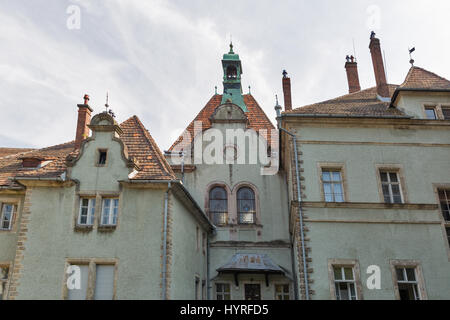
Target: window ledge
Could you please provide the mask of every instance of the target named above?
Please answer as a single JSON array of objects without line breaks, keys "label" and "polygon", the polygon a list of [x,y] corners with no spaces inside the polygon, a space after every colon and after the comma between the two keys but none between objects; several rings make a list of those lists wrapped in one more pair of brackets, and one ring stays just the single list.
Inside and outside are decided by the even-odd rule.
[{"label": "window ledge", "polygon": [[93,225],[77,225],[79,224],[75,225],[75,226],[74,230],[78,232],[89,232],[93,230]]},{"label": "window ledge", "polygon": [[117,226],[115,225],[99,225],[98,227],[98,231],[101,232],[112,232],[116,230]]}]

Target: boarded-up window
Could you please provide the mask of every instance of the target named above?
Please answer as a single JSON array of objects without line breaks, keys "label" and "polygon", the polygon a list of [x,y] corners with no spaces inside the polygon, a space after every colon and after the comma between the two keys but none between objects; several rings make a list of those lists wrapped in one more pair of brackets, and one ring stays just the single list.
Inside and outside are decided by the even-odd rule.
[{"label": "boarded-up window", "polygon": [[114,293],[114,272],[115,266],[111,265],[96,265],[96,278],[95,289],[94,300],[112,300]]},{"label": "boarded-up window", "polygon": [[[80,274],[80,278],[79,280],[80,288],[74,288],[72,289],[68,288],[68,300],[86,300],[87,294],[88,283],[89,273],[89,269],[88,265],[79,265]],[[68,275],[71,276],[76,276],[76,274],[71,274],[73,275]]]}]

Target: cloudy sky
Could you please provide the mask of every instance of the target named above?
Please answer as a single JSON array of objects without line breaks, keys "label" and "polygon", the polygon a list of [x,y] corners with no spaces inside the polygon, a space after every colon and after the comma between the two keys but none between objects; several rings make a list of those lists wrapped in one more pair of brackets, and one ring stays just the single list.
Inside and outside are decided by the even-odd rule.
[{"label": "cloudy sky", "polygon": [[[103,112],[107,90],[110,97],[110,104],[120,123],[135,114],[139,117],[163,150],[167,149],[214,93],[215,85],[222,92],[221,55],[227,51],[231,34],[235,49],[242,59],[244,93],[251,85],[251,91],[270,118],[274,118],[274,95],[282,95],[281,72],[285,68],[291,76],[294,106],[298,107],[342,95],[348,91],[344,66],[346,54],[353,54],[353,41],[358,61],[361,84],[364,89],[375,84],[368,46],[370,30],[376,30],[386,56],[388,81],[397,85],[402,82],[409,68],[408,47],[416,46],[414,57],[417,65],[450,79],[450,18],[450,0],[418,1],[375,1],[355,0],[351,1],[249,0],[173,0],[169,1],[143,0],[0,0],[0,147],[43,147],[73,140],[75,135],[77,106],[86,92],[91,96],[90,104],[96,112]],[[80,20],[76,20],[78,8]]]}]

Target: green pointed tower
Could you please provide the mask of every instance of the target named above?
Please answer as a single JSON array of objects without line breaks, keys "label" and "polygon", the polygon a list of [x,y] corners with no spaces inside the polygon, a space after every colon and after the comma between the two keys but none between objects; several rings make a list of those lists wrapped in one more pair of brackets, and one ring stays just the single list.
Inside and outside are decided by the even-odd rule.
[{"label": "green pointed tower", "polygon": [[222,63],[224,74],[223,82],[224,90],[222,100],[222,104],[230,101],[234,104],[238,105],[244,112],[248,111],[247,107],[244,102],[242,94],[242,87],[241,83],[242,67],[241,62],[238,54],[233,53],[233,46],[230,42],[230,49],[229,53],[223,55]]}]

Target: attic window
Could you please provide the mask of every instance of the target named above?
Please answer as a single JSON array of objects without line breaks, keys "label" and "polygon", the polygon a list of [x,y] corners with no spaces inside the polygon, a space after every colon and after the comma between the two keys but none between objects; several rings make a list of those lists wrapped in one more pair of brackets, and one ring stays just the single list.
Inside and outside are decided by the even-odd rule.
[{"label": "attic window", "polygon": [[98,152],[98,163],[96,163],[100,166],[102,166],[106,165],[107,155],[107,150],[105,150],[99,149]]},{"label": "attic window", "polygon": [[43,159],[37,158],[23,158],[22,160],[22,164],[23,168],[37,168],[41,166],[42,160]]}]

